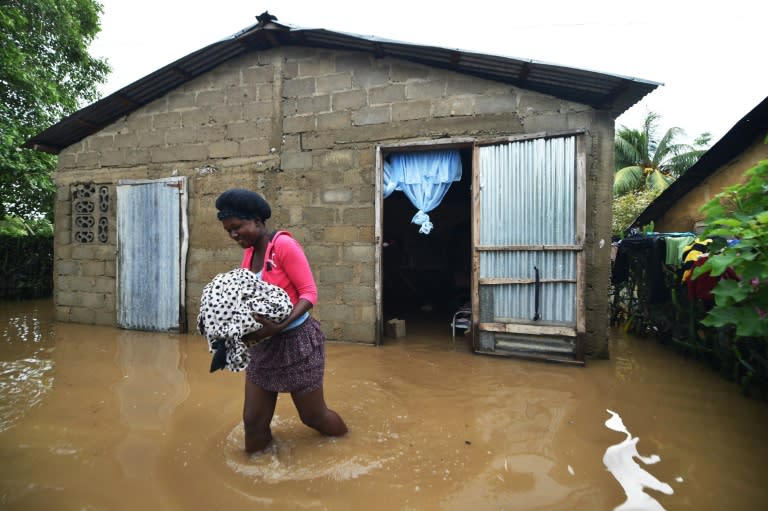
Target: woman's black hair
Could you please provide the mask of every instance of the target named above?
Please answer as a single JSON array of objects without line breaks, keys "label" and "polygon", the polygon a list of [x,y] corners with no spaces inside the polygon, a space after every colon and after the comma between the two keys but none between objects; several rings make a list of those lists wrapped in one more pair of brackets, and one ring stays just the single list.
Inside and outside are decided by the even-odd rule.
[{"label": "woman's black hair", "polygon": [[265,222],[271,215],[271,209],[268,203],[262,196],[255,192],[249,190],[236,188],[228,190],[223,193],[216,199],[215,206],[218,210],[217,217],[219,220],[234,217],[246,220],[249,219],[259,219]]}]

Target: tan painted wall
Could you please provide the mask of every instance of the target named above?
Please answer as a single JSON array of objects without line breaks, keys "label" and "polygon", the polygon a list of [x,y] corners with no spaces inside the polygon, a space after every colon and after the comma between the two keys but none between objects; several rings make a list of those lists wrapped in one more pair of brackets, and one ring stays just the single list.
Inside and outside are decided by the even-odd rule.
[{"label": "tan painted wall", "polygon": [[726,187],[745,182],[744,173],[760,161],[768,158],[768,147],[760,137],[741,155],[720,169],[677,201],[655,224],[655,230],[659,232],[695,232],[696,223],[704,220],[704,214],[700,211],[701,207],[709,201]]},{"label": "tan painted wall", "polygon": [[275,211],[269,226],[287,229],[305,246],[321,293],[316,311],[330,340],[371,343],[375,341],[374,234],[375,149],[378,144],[457,137],[485,137],[573,129],[586,129],[587,171],[587,353],[606,356],[612,168],[613,118],[588,107],[489,81],[391,59],[376,59],[365,54],[304,48],[281,48],[232,60],[62,151],[55,178],[58,190],[56,209],[55,294],[58,320],[115,325],[115,271],[114,214],[112,210],[109,243],[72,243],[70,185],[80,182],[115,183],[121,178],[162,178],[176,173],[190,177],[189,221],[191,234],[187,270],[188,323],[193,326],[202,287],[211,277],[240,263],[240,249],[228,239],[215,217],[214,198],[232,186],[256,189],[266,196]]}]

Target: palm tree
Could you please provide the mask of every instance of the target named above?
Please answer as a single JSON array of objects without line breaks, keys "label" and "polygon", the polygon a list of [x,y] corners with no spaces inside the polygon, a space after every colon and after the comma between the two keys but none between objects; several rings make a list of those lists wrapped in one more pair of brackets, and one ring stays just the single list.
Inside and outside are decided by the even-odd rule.
[{"label": "palm tree", "polygon": [[616,135],[615,142],[615,158],[616,170],[614,180],[614,196],[621,196],[631,192],[643,190],[654,190],[657,195],[695,163],[705,151],[711,137],[710,133],[704,133],[695,140],[694,145],[675,142],[677,138],[684,135],[684,131],[680,128],[675,127],[668,129],[660,139],[656,138],[657,123],[661,115],[648,111],[641,131],[621,126]]}]

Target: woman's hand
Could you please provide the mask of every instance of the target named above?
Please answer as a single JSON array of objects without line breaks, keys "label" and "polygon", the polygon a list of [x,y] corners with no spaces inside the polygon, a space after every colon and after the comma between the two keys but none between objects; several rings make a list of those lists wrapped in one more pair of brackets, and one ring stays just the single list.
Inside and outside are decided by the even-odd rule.
[{"label": "woman's hand", "polygon": [[253,318],[264,326],[257,331],[246,335],[242,339],[249,343],[256,343],[262,341],[279,333],[295,320],[313,307],[312,303],[302,297],[293,307],[291,314],[280,323],[275,323],[263,316],[257,315]]},{"label": "woman's hand", "polygon": [[256,316],[255,319],[264,326],[260,329],[244,336],[243,340],[250,343],[256,343],[266,339],[282,331],[285,325],[282,323],[275,323],[261,316]]}]

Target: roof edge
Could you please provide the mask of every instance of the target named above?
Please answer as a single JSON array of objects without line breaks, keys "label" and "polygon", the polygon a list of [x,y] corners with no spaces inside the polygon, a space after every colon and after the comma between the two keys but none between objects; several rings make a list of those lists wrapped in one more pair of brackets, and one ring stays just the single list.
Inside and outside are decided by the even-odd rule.
[{"label": "roof edge", "polygon": [[616,117],[661,85],[657,82],[535,61],[389,40],[320,29],[305,29],[277,23],[277,18],[266,11],[257,17],[257,23],[227,38],[201,48],[137,80],[115,92],[73,113],[26,141],[22,147],[56,153],[78,142],[144,105],[231,59],[248,52],[265,50],[283,46],[303,46],[367,52],[379,57],[387,57],[414,62],[499,82],[587,105],[599,110],[609,111]]},{"label": "roof edge", "polygon": [[727,133],[699,158],[697,162],[667,188],[638,215],[628,229],[636,228],[657,220],[671,208],[675,202],[684,196],[693,188],[712,175],[723,166],[731,161],[752,144],[763,131],[768,131],[768,96],[735,124]]}]

